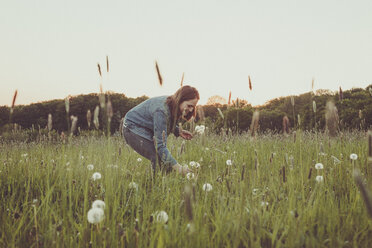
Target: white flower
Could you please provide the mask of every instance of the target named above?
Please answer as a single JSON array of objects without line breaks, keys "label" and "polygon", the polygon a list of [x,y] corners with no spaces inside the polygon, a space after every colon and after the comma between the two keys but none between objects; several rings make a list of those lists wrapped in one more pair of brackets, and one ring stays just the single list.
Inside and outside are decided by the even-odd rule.
[{"label": "white flower", "polygon": [[133,189],[137,191],[138,189],[138,184],[134,182],[130,182],[128,186],[130,188],[128,189]]},{"label": "white flower", "polygon": [[66,166],[69,166],[70,164],[70,162],[68,162],[67,161]]},{"label": "white flower", "polygon": [[208,192],[212,190],[212,185],[208,183],[205,183],[202,188],[203,188],[204,191]]},{"label": "white flower", "polygon": [[189,173],[186,174],[186,178],[189,180],[191,180],[195,178],[195,177],[194,173],[189,172]]},{"label": "white flower", "polygon": [[226,160],[226,165],[231,166],[232,165],[232,161],[230,160]]},{"label": "white flower", "polygon": [[191,168],[199,168],[200,166],[201,165],[197,162],[193,161],[192,160],[189,164]]},{"label": "white flower", "polygon": [[164,211],[158,211],[154,213],[154,217],[156,222],[162,223],[166,223],[168,220],[168,214]]},{"label": "white flower", "polygon": [[323,164],[322,163],[318,163],[316,164],[315,165],[315,169],[319,170],[323,169]]},{"label": "white flower", "polygon": [[265,201],[262,201],[261,204],[262,207],[270,205],[269,204],[269,203]]},{"label": "white flower", "polygon": [[94,169],[94,165],[92,164],[88,164],[87,167],[88,170],[93,170]]},{"label": "white flower", "polygon": [[93,223],[91,224],[96,224],[102,221],[104,217],[104,211],[100,208],[93,208],[89,210],[87,216],[88,222]]},{"label": "white flower", "polygon": [[319,183],[323,182],[323,176],[319,175],[317,176],[316,177],[316,181]]},{"label": "white flower", "polygon": [[93,210],[95,208],[99,208],[103,210],[105,209],[105,205],[104,201],[100,200],[95,200],[92,204],[92,206]]},{"label": "white flower", "polygon": [[252,191],[253,195],[257,195],[257,193],[259,190],[260,189],[254,188]]},{"label": "white flower", "polygon": [[93,172],[92,178],[94,181],[100,179],[101,179],[102,176],[101,175],[99,172],[95,172],[94,174]]},{"label": "white flower", "polygon": [[137,158],[137,162],[142,162],[142,158]]},{"label": "white flower", "polygon": [[195,128],[195,131],[200,135],[204,134],[205,130],[205,126],[203,125],[199,125],[201,126],[197,125]]},{"label": "white flower", "polygon": [[28,155],[29,154],[25,153],[20,156],[24,157],[27,157]]},{"label": "white flower", "polygon": [[350,159],[355,160],[359,159],[358,158],[358,155],[354,153],[350,154]]}]

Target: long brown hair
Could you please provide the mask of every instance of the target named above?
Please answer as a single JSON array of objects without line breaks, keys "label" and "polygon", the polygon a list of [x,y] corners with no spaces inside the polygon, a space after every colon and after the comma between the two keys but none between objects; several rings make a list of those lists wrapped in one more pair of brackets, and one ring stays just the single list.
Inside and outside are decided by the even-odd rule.
[{"label": "long brown hair", "polygon": [[[186,85],[177,90],[175,93],[167,98],[166,102],[170,109],[171,115],[170,121],[171,125],[171,131],[173,132],[176,125],[176,121],[178,120],[181,115],[180,111],[179,106],[182,102],[194,99],[200,99],[199,94],[199,93],[196,88]],[[196,108],[194,108],[192,112],[188,113],[186,117],[187,120],[190,120],[191,118],[196,116]]]}]

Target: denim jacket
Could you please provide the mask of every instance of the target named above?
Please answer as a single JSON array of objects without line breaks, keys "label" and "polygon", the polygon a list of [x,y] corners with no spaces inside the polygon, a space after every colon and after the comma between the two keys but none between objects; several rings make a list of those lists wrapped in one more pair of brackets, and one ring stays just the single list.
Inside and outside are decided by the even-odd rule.
[{"label": "denim jacket", "polygon": [[[160,96],[148,99],[136,106],[127,112],[125,116],[123,125],[129,129],[132,132],[150,141],[154,141],[159,156],[164,164],[173,166],[178,163],[172,156],[167,148],[167,137],[171,131],[170,110],[166,102],[167,96]],[[175,128],[174,134],[177,138],[179,135],[179,128],[177,124]]]}]

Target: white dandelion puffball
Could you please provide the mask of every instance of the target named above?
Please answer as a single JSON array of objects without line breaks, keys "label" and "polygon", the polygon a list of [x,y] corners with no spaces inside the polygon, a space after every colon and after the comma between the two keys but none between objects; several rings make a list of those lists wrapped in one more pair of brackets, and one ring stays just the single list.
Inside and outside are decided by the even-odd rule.
[{"label": "white dandelion puffball", "polygon": [[189,164],[191,168],[199,168],[200,166],[201,165],[197,162],[193,161],[192,160]]},{"label": "white dandelion puffball", "polygon": [[189,173],[186,174],[186,178],[189,180],[191,180],[195,178],[195,177],[194,173],[189,172]]},{"label": "white dandelion puffball", "polygon": [[130,182],[128,186],[130,188],[128,189],[133,189],[137,191],[138,189],[138,184],[134,182]]},{"label": "white dandelion puffball", "polygon": [[211,184],[207,183],[205,183],[202,188],[203,188],[204,191],[208,192],[212,190],[213,188]]},{"label": "white dandelion puffball", "polygon": [[315,165],[315,169],[320,170],[324,168],[322,163],[316,163]]},{"label": "white dandelion puffball", "polygon": [[87,218],[89,223],[96,224],[100,222],[104,219],[104,211],[100,208],[93,208],[88,211]]},{"label": "white dandelion puffball", "polygon": [[99,208],[103,210],[105,209],[105,205],[104,201],[100,200],[95,200],[92,204],[92,206],[93,210],[95,208]]},{"label": "white dandelion puffball", "polygon": [[88,164],[87,167],[88,170],[93,170],[94,169],[94,165],[92,164]]},{"label": "white dandelion puffball", "polygon": [[102,176],[101,175],[99,172],[95,172],[94,174],[93,172],[92,178],[94,181],[100,179],[101,179]]},{"label": "white dandelion puffball", "polygon": [[154,215],[156,222],[162,223],[166,223],[168,220],[168,214],[164,211],[158,211],[154,213]]},{"label": "white dandelion puffball", "polygon": [[323,176],[319,175],[317,176],[316,176],[315,180],[319,183],[323,182],[324,178],[323,180]]},{"label": "white dandelion puffball", "polygon": [[142,158],[137,158],[137,162],[142,162]]},{"label": "white dandelion puffball", "polygon": [[350,154],[350,159],[353,160],[357,160],[358,159],[358,155],[354,153]]},{"label": "white dandelion puffball", "polygon": [[226,165],[231,166],[232,165],[232,161],[230,160],[226,160]]},{"label": "white dandelion puffball", "polygon": [[205,126],[203,125],[199,125],[201,126],[197,125],[195,128],[195,131],[199,134],[201,135],[204,134],[205,130]]}]

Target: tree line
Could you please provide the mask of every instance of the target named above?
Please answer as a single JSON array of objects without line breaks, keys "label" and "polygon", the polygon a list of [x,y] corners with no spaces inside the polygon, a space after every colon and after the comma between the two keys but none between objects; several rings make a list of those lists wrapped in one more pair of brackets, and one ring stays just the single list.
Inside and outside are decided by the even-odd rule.
[{"label": "tree line", "polygon": [[[261,106],[252,106],[247,101],[239,99],[234,100],[227,104],[220,104],[216,103],[198,107],[198,114],[195,121],[206,125],[210,131],[218,133],[228,130],[234,133],[248,132],[251,128],[253,113],[257,110],[259,114],[258,127],[258,132],[270,131],[275,132],[282,132],[284,119],[288,119],[286,124],[292,129],[313,130],[325,131],[326,127],[326,103],[332,101],[337,109],[338,121],[338,129],[343,130],[359,129],[366,130],[372,125],[372,84],[365,88],[354,88],[350,90],[333,92],[328,90],[319,90],[315,92],[309,92],[299,95],[276,98]],[[69,97],[69,110],[67,115],[65,99],[47,101],[33,104],[15,106],[12,112],[8,106],[0,106],[0,134],[15,124],[25,129],[43,129],[48,127],[48,115],[52,114],[52,128],[59,133],[68,132],[71,124],[70,116],[77,116],[77,127],[81,130],[98,129],[104,131],[109,130],[111,134],[118,131],[122,117],[133,107],[147,99],[147,95],[131,99],[123,94],[109,92],[105,94],[92,94]],[[100,110],[98,116],[99,126],[93,125],[93,114],[97,106]],[[91,123],[89,123],[87,114],[89,109],[91,113]],[[112,112],[107,110],[108,102],[112,105]],[[110,125],[108,130],[108,118],[110,113]]]}]

